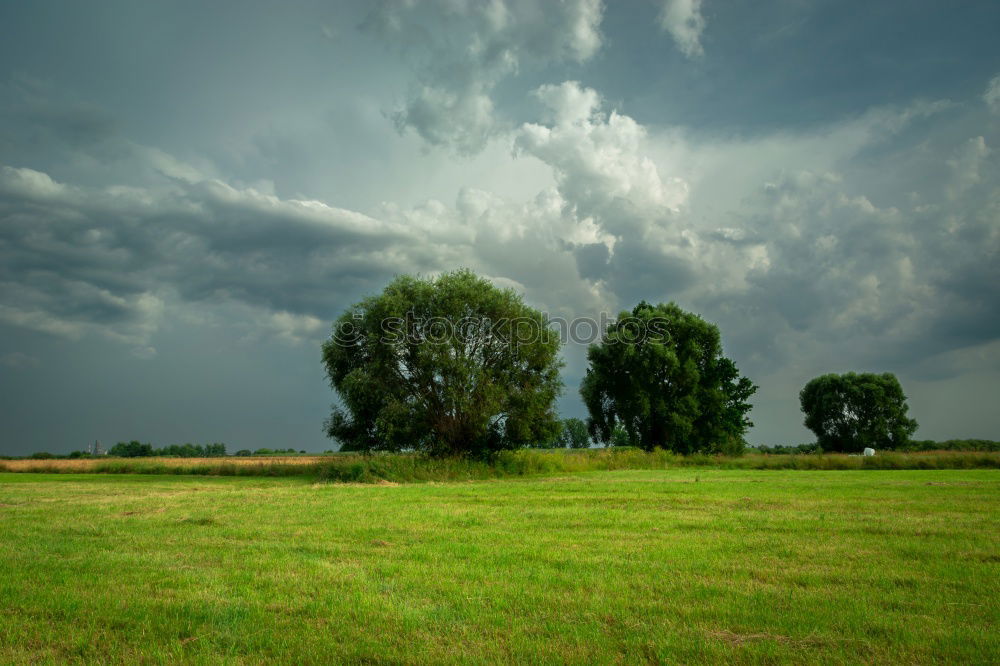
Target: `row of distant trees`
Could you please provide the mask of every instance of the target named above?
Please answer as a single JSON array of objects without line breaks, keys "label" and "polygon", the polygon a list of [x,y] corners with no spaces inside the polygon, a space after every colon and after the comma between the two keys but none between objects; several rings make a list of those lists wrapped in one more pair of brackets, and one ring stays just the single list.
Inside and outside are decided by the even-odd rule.
[{"label": "row of distant trees", "polygon": [[[542,313],[525,305],[513,290],[500,288],[464,269],[432,278],[397,276],[381,293],[353,305],[334,324],[332,337],[323,345],[323,361],[332,387],[340,398],[324,428],[344,451],[417,451],[432,455],[489,455],[500,450],[536,446],[588,447],[594,442],[608,446],[635,446],[648,450],[660,448],[680,453],[742,454],[755,385],[723,354],[719,328],[673,303],[655,305],[644,302],[621,314],[588,349],[589,366],[579,391],[589,413],[588,419],[558,419],[553,405],[562,390],[559,336]],[[829,451],[859,451],[865,447],[898,448],[905,446],[918,424],[907,416],[906,397],[893,374],[851,374],[816,377],[799,394],[806,425],[817,434],[817,448]]]},{"label": "row of distant trees", "polygon": [[531,448],[545,449],[560,448],[583,449],[592,447],[593,443],[586,423],[583,419],[572,417],[557,422],[554,436],[548,440],[540,441],[527,446]]},{"label": "row of distant trees", "polygon": [[243,449],[237,451],[234,455],[239,457],[256,456],[290,455],[299,454],[306,454],[305,450],[296,451],[294,448],[281,449],[259,448],[255,450]]},{"label": "row of distant trees", "polygon": [[[132,440],[127,442],[118,442],[107,451],[107,455],[114,457],[149,457],[153,456],[170,457],[218,457],[227,456],[225,443],[195,444],[187,443],[156,448],[150,443],[143,443],[137,440]],[[62,458],[75,459],[96,457],[89,451],[81,450],[75,450],[66,455],[59,455],[46,452],[37,452],[28,457],[35,459],[53,459]]]},{"label": "row of distant trees", "polygon": [[[108,451],[109,455],[119,457],[147,457],[151,456],[172,457],[221,457],[227,455],[225,444],[221,443],[215,443],[203,445],[191,444],[174,445],[161,448],[155,448],[150,444],[134,440],[129,442],[119,442]],[[237,451],[232,455],[239,456],[257,456],[305,454],[305,450],[297,451],[293,448],[281,449],[259,448],[255,450],[243,449]]]},{"label": "row of distant trees", "polygon": [[[145,457],[222,457],[228,456],[225,443],[197,444],[188,443],[157,448],[150,443],[143,443],[137,440],[133,440],[126,442],[120,442],[111,447],[107,452],[107,456],[128,458]],[[259,448],[255,450],[243,449],[234,452],[232,456],[258,456],[306,454],[306,450]],[[90,451],[76,450],[67,455],[59,455],[46,452],[35,452],[29,458],[42,460],[67,458],[71,459],[88,458],[95,457]]]},{"label": "row of distant trees", "polygon": [[136,457],[149,457],[153,456],[172,457],[221,457],[226,455],[226,448],[224,443],[214,443],[202,445],[188,443],[168,446],[161,448],[154,448],[152,444],[132,440],[128,442],[120,442],[111,447],[108,452],[110,456],[131,458]]},{"label": "row of distant trees", "polygon": [[[1000,452],[1000,441],[981,439],[951,439],[949,440],[911,440],[891,450],[899,452],[955,451],[972,452]],[[826,451],[817,442],[799,444],[783,445],[765,445],[755,446],[753,450],[760,453],[780,455],[822,453]]]}]

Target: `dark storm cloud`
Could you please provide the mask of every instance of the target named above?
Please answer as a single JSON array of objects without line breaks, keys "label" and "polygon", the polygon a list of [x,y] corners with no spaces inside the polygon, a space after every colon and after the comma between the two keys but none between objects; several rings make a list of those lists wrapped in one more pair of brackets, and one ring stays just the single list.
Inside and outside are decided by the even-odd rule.
[{"label": "dark storm cloud", "polygon": [[[767,250],[768,263],[747,273],[748,290],[742,297],[816,341],[840,347],[854,338],[869,341],[849,353],[871,361],[881,357],[901,368],[919,362],[928,355],[998,339],[996,311],[1000,311],[1000,272],[996,259],[1000,244],[1000,218],[995,204],[1000,173],[995,153],[983,151],[972,173],[964,163],[948,160],[952,174],[936,183],[923,183],[919,198],[879,207],[863,196],[844,194],[859,186],[837,177],[800,173],[767,186],[761,194],[761,210],[748,222]],[[967,149],[961,144],[953,150],[960,155]],[[957,197],[956,183],[960,184],[961,196]]]},{"label": "dark storm cloud", "polygon": [[601,279],[605,276],[610,256],[609,247],[603,243],[589,243],[581,245],[574,250],[578,271],[581,277],[595,281]]},{"label": "dark storm cloud", "polygon": [[699,277],[692,258],[686,252],[667,251],[644,242],[625,239],[616,244],[614,256],[610,262],[610,270],[606,280],[621,302],[626,305],[653,298],[661,300],[672,300],[691,287]]},{"label": "dark storm cloud", "polygon": [[[168,422],[133,396],[159,390],[149,404],[176,401],[183,414],[190,384],[216,385],[230,392],[228,417],[202,415],[203,428],[238,421],[241,413],[274,414],[261,383],[285,383],[286,406],[322,383],[315,351],[332,319],[351,301],[381,288],[392,275],[469,267],[554,315],[569,317],[630,309],[638,300],[675,301],[720,324],[727,351],[762,384],[762,404],[783,406],[756,416],[766,439],[799,432],[794,393],[811,372],[889,368],[917,381],[987,382],[1000,372],[1000,260],[1000,53],[992,42],[990,2],[945,9],[925,3],[780,3],[766,6],[668,0],[638,8],[581,0],[557,4],[518,0],[509,2],[359,3],[278,11],[262,2],[212,6],[67,3],[60,14],[25,3],[0,9],[0,388],[20,406],[4,420],[44,411],[45,384],[59,381],[58,364],[81,396],[93,389],[84,375],[128,387],[112,395],[137,410],[136,422]],[[569,348],[564,411],[580,414],[574,386],[585,366],[583,348]],[[90,409],[121,420],[110,408],[82,398],[76,421],[93,425]],[[317,439],[323,413],[308,413],[300,430]],[[157,379],[129,364],[136,355],[157,368]],[[977,428],[996,427],[995,417],[982,417]],[[938,414],[939,427],[962,425]],[[39,427],[24,417],[15,431]],[[26,384],[36,398],[16,397]]]},{"label": "dark storm cloud", "polygon": [[391,246],[413,243],[406,230],[348,211],[334,209],[316,202],[284,201],[249,190],[237,190],[215,181],[167,186],[159,190],[120,189],[100,190],[73,187],[55,182],[37,171],[4,167],[0,175],[0,207],[4,222],[0,230],[5,306],[20,313],[21,320],[30,315],[60,321],[71,328],[74,323],[113,325],[150,315],[142,296],[160,299],[175,293],[188,300],[228,299],[296,314],[328,316],[332,305],[328,286],[349,274],[357,284],[390,275],[402,265],[378,260],[391,254]]},{"label": "dark storm cloud", "polygon": [[[1000,5],[986,0],[944,6],[934,0],[903,2],[870,2],[863,0],[782,1],[762,3],[705,0],[701,8],[704,24],[699,43],[704,52],[700,57],[687,58],[673,39],[665,39],[653,6],[620,8],[609,2],[602,26],[611,43],[588,70],[587,82],[610,98],[627,100],[627,112],[644,124],[677,124],[705,130],[748,135],[821,127],[880,105],[911,103],[915,99],[963,99],[981,92],[982,83],[1000,71],[1000,56],[995,45],[995,27],[1000,19]],[[613,48],[627,34],[628,48]]]}]

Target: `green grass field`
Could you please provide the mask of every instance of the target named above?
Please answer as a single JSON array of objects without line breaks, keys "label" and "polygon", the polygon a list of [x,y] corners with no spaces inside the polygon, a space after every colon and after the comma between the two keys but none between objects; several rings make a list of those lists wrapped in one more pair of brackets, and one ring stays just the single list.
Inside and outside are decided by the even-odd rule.
[{"label": "green grass field", "polygon": [[108,662],[618,662],[1000,663],[1000,472],[993,470],[794,471],[671,469],[650,471],[604,471],[551,477],[436,484],[391,485],[314,483],[306,479],[137,475],[0,474],[0,661],[18,663],[74,660]]}]

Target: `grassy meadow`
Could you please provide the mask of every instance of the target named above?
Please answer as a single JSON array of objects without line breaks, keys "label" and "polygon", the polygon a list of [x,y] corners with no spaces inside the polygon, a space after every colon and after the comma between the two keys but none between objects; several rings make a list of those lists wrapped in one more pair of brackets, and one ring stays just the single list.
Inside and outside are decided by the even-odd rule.
[{"label": "grassy meadow", "polygon": [[991,469],[791,471],[675,467],[667,469],[594,471],[485,481],[411,484],[318,482],[302,477],[0,473],[0,662],[95,661],[106,663],[542,662],[915,663],[943,662],[996,663],[1000,660],[1000,473]]}]

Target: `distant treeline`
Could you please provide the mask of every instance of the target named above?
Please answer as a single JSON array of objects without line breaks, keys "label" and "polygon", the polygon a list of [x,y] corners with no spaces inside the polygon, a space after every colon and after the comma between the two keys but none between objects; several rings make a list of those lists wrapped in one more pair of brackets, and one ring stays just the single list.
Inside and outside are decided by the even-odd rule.
[{"label": "distant treeline", "polygon": [[306,450],[297,451],[293,448],[281,449],[260,448],[252,451],[248,449],[241,449],[233,455],[242,457],[251,456],[262,456],[285,455],[305,454]]},{"label": "distant treeline", "polygon": [[221,457],[226,455],[226,448],[224,443],[215,443],[202,445],[188,443],[168,446],[157,449],[149,443],[142,443],[136,440],[126,442],[120,442],[111,447],[108,452],[110,456],[127,458],[156,456],[163,457]]},{"label": "distant treeline", "polygon": [[[150,444],[134,440],[129,442],[120,442],[111,448],[107,454],[111,457],[133,458],[142,457],[227,457],[225,443],[216,443],[203,445],[189,444],[173,445],[157,449]],[[896,452],[952,451],[961,452],[1000,452],[1000,441],[981,439],[953,439],[944,441],[926,440],[914,440],[893,450]],[[746,453],[757,453],[770,455],[819,454],[825,453],[816,442],[791,445],[757,446],[748,448]],[[287,456],[307,453],[290,448],[282,449],[259,448],[255,450],[242,449],[230,455],[241,457],[254,456]],[[67,455],[58,455],[45,452],[35,453],[26,457],[39,460],[89,458],[93,457],[89,452],[74,451]],[[621,451],[633,447],[617,446],[609,448]],[[15,459],[19,456],[0,456],[0,459]],[[328,450],[324,454],[336,453]]]},{"label": "distant treeline", "polygon": [[[911,440],[904,445],[898,446],[892,450],[898,452],[948,451],[994,452],[1000,452],[1000,441],[981,439],[952,439],[943,441],[927,440]],[[756,446],[749,450],[765,454],[774,454],[779,455],[824,453],[823,449],[816,442],[794,445]]]},{"label": "distant treeline", "polygon": [[923,440],[911,440],[905,445],[896,448],[897,451],[910,452],[939,450],[956,451],[970,451],[993,452],[1000,451],[1000,441],[980,439],[954,439],[945,441]]},{"label": "distant treeline", "polygon": [[[260,448],[255,450],[242,449],[228,455],[225,443],[197,444],[188,443],[156,448],[150,443],[143,443],[137,440],[126,442],[118,442],[105,454],[109,457],[134,458],[143,457],[172,457],[189,458],[237,456],[241,457],[254,456],[281,456],[307,454],[305,450],[296,451],[294,448],[280,449]],[[27,456],[0,456],[0,460],[10,460],[23,458],[39,460],[74,459],[102,457],[105,455],[95,456],[88,451],[76,450],[68,454],[55,454],[47,452],[37,452]],[[336,453],[328,449],[325,454]]]},{"label": "distant treeline", "polygon": [[775,445],[771,446],[761,445],[751,447],[746,450],[751,453],[756,452],[764,454],[784,455],[793,454],[798,454],[821,453],[823,452],[817,443],[805,443],[794,445]]},{"label": "distant treeline", "polygon": [[[225,443],[197,444],[188,443],[167,446],[162,448],[154,448],[152,444],[133,440],[128,442],[120,442],[111,447],[107,452],[107,456],[128,458],[143,457],[180,457],[184,458],[197,457],[223,457],[227,455]],[[96,457],[87,451],[76,450],[67,455],[57,455],[46,452],[33,453],[29,458],[38,459],[57,459],[62,458],[75,459]]]}]

